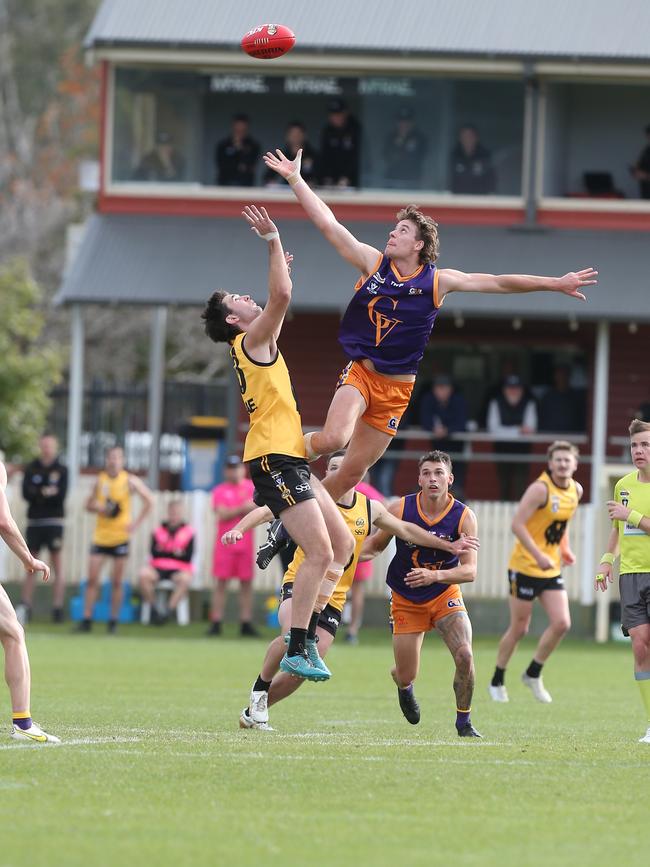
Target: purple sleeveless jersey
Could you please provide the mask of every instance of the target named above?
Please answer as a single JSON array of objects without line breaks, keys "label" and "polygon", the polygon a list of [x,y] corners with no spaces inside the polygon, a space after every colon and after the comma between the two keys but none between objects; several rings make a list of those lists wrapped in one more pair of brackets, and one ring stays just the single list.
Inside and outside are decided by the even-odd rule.
[{"label": "purple sleeveless jersey", "polygon": [[439,309],[434,296],[434,278],[437,266],[430,264],[424,265],[411,277],[404,280],[392,266],[390,258],[384,255],[376,271],[363,282],[359,282],[340,325],[339,340],[348,358],[355,360],[369,358],[378,372],[386,374],[415,374],[429,338]]},{"label": "purple sleeveless jersey", "polygon": [[[404,581],[405,576],[414,568],[443,569],[451,569],[459,564],[458,557],[438,549],[430,548],[422,548],[396,538],[396,553],[389,565],[387,576],[387,583],[390,588],[405,598],[416,603],[424,603],[438,596],[449,588],[450,584],[436,583],[423,587],[409,587]],[[402,519],[422,527],[438,537],[451,541],[459,539],[459,526],[467,507],[461,502],[450,496],[450,500],[441,517],[432,524],[421,514],[418,508],[420,493],[405,496]]]}]

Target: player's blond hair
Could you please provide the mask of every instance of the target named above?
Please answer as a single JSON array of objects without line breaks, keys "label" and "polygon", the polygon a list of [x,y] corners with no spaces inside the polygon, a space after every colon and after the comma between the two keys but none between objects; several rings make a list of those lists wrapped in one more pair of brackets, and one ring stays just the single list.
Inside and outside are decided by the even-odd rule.
[{"label": "player's blond hair", "polygon": [[556,451],[564,450],[569,451],[577,458],[579,457],[579,450],[577,446],[568,441],[561,440],[557,440],[550,444],[547,450],[547,459],[550,461]]},{"label": "player's blond hair", "polygon": [[636,418],[632,420],[632,421],[629,427],[629,431],[630,437],[638,433],[646,432],[650,431],[650,423]]},{"label": "player's blond hair", "polygon": [[397,221],[407,220],[413,223],[416,228],[417,239],[424,242],[422,249],[419,252],[419,259],[421,264],[426,264],[433,263],[437,260],[439,253],[439,248],[438,225],[432,218],[422,213],[416,205],[410,204],[397,213]]}]

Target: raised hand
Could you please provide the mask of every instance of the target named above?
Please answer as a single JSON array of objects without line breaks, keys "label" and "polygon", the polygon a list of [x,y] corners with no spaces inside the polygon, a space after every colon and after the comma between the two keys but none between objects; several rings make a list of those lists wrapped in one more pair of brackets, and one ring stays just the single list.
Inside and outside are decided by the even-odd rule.
[{"label": "raised hand", "polygon": [[598,272],[591,268],[587,268],[576,272],[569,272],[562,277],[558,278],[558,291],[571,296],[582,300],[586,300],[585,294],[580,290],[584,287],[596,284],[597,280]]},{"label": "raised hand", "polygon": [[290,253],[285,251],[284,256],[285,256],[285,260],[289,274],[291,274],[291,266],[294,258],[293,254]]},{"label": "raised hand", "polygon": [[276,154],[269,152],[263,155],[263,160],[268,168],[273,170],[286,180],[291,176],[299,177],[300,173],[302,154],[302,149],[298,149],[295,159],[292,161],[287,158],[280,149],[276,149]]},{"label": "raised hand", "polygon": [[269,216],[264,207],[258,208],[255,205],[245,206],[242,214],[250,226],[252,231],[264,240],[272,240],[272,237],[279,237],[278,229]]}]

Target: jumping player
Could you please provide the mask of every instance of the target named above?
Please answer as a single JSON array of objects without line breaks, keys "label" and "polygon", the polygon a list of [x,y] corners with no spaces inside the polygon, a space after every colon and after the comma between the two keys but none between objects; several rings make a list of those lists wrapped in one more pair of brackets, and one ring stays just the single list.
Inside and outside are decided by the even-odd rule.
[{"label": "jumping player", "polygon": [[582,486],[572,478],[577,470],[578,449],[567,441],[556,441],[547,448],[548,468],[525,491],[513,518],[512,529],[517,539],[508,564],[510,624],[499,645],[495,671],[489,687],[489,695],[495,701],[508,703],[509,699],[505,683],[505,669],[519,641],[528,632],[534,600],[538,598],[549,619],[548,627],[541,636],[530,664],[521,679],[539,702],[549,703],[553,700],[544,686],[541,674],[542,667],[571,626],[568,598],[561,575],[561,566],[575,564],[575,557],[571,550],[567,528],[583,494]]},{"label": "jumping player", "polygon": [[[336,635],[348,591],[351,586],[364,542],[373,528],[379,528],[414,545],[433,542],[442,550],[454,555],[478,546],[478,539],[469,536],[453,541],[432,538],[428,532],[417,525],[400,520],[390,513],[378,500],[370,499],[358,490],[351,489],[336,503],[355,540],[354,553],[327,605],[314,612],[312,640],[317,642],[321,656],[325,655]],[[299,548],[284,577],[281,589],[279,614],[281,633],[268,647],[262,669],[251,691],[249,707],[243,710],[239,720],[242,728],[268,728],[268,707],[286,697],[297,689],[302,681],[277,671],[285,648],[284,634],[291,617],[292,598],[297,570],[305,557]],[[244,517],[223,539],[224,544],[236,544],[247,531],[269,519],[269,509],[262,508]],[[328,457],[327,474],[338,471],[345,452],[338,452]]]},{"label": "jumping player", "polygon": [[596,590],[605,591],[613,579],[613,565],[620,552],[620,576],[619,581],[623,631],[631,637],[636,679],[647,716],[648,728],[640,743],[650,744],[650,423],[635,418],[630,425],[631,455],[635,469],[616,482],[613,500],[607,502],[609,518],[613,521],[606,552],[601,559],[599,572],[595,584]]},{"label": "jumping player", "polygon": [[326,479],[326,488],[335,500],[360,481],[368,470],[381,456],[396,433],[402,416],[409,402],[417,369],[440,307],[448,294],[458,291],[502,294],[538,291],[552,291],[584,300],[583,288],[595,284],[597,273],[589,268],[557,278],[511,274],[499,276],[436,268],[439,246],[437,224],[412,204],[401,210],[383,252],[357,240],[335,217],[331,210],[301,177],[301,150],[291,161],[278,149],[275,154],[268,152],[263,158],[267,166],[287,180],[307,215],[341,256],[361,273],[341,324],[339,340],[350,361],[341,374],[323,429],[306,435],[306,446],[309,459],[349,446],[339,471]]},{"label": "jumping player", "polygon": [[206,333],[214,342],[228,342],[243,401],[250,417],[243,458],[256,489],[256,503],[266,505],[276,518],[281,514],[288,531],[306,554],[296,577],[289,646],[281,664],[282,670],[307,679],[325,679],[331,675],[324,664],[315,667],[313,661],[319,654],[307,654],[307,631],[316,600],[325,606],[354,550],[354,540],[333,501],[317,479],[312,477],[306,459],[300,417],[288,370],[277,343],[291,297],[292,284],[288,267],[291,257],[285,257],[277,228],[264,208],[248,207],[242,213],[254,233],[269,245],[269,296],[264,310],[249,296],[216,291],[212,294],[202,315]]},{"label": "jumping player", "polygon": [[[449,649],[456,666],[453,685],[456,701],[456,730],[459,737],[481,737],[472,724],[470,716],[475,677],[472,649],[472,630],[459,585],[472,582],[476,579],[477,561],[476,550],[472,546],[460,553],[436,550],[430,541],[428,546],[417,545],[398,539],[396,553],[388,568],[387,583],[391,590],[390,618],[395,662],[391,674],[397,686],[399,705],[406,719],[414,725],[420,722],[420,709],[412,687],[418,674],[422,644],[425,634],[435,628]],[[449,490],[453,482],[452,463],[448,454],[435,450],[420,457],[418,483],[421,491],[405,497],[390,506],[389,510],[394,516],[413,523],[426,530],[430,539],[456,541],[465,533],[473,537],[478,533],[476,515],[465,505],[453,497]],[[392,533],[381,530],[369,538],[364,547],[364,554],[376,554],[383,550],[391,539]]]},{"label": "jumping player", "polygon": [[[4,588],[0,585],[0,641],[3,647],[5,658],[5,677],[10,693],[12,705],[13,722],[11,735],[13,739],[37,743],[60,743],[59,738],[44,731],[32,720],[30,708],[30,691],[31,681],[29,660],[26,646],[24,629],[18,621],[15,611]],[[32,555],[11,514],[6,495],[7,477],[5,466],[0,461],[0,536],[11,550],[20,560],[29,573],[43,572],[43,581],[49,581],[50,570],[47,564],[37,559]]]}]

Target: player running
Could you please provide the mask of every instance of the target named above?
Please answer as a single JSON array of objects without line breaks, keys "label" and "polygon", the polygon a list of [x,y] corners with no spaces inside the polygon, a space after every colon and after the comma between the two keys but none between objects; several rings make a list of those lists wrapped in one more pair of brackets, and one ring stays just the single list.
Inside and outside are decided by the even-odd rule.
[{"label": "player running", "polygon": [[417,370],[439,310],[447,295],[456,291],[501,294],[550,290],[584,300],[583,288],[595,284],[597,272],[589,268],[557,278],[511,274],[499,276],[436,268],[439,246],[437,223],[411,204],[397,214],[397,224],[390,233],[383,252],[357,240],[335,217],[331,210],[301,177],[301,150],[291,161],[278,149],[275,154],[268,152],[263,158],[267,166],[287,180],[307,215],[341,256],[361,273],[340,327],[339,340],[350,361],[341,374],[323,429],[306,435],[308,459],[349,446],[339,471],[325,479],[327,489],[335,500],[360,481],[368,470],[381,456],[396,433],[402,416],[409,402]]},{"label": "player running", "polygon": [[549,624],[540,638],[531,662],[522,676],[522,682],[539,702],[550,703],[553,699],[544,686],[541,674],[542,667],[568,631],[571,625],[568,597],[561,574],[561,565],[574,565],[575,557],[570,547],[568,525],[583,495],[583,487],[573,479],[578,463],[578,449],[567,441],[555,441],[547,448],[548,468],[528,487],[519,503],[512,522],[512,529],[517,539],[508,565],[510,624],[499,644],[495,671],[488,689],[490,697],[496,702],[509,702],[505,681],[505,670],[520,640],[528,632],[534,601],[537,597],[548,617]]},{"label": "player running", "polygon": [[[415,545],[397,538],[397,551],[388,568],[387,583],[391,590],[390,618],[395,662],[391,674],[397,686],[399,705],[408,722],[414,725],[420,722],[420,709],[412,687],[419,671],[421,649],[425,634],[435,628],[449,649],[456,666],[453,684],[456,701],[456,729],[459,737],[481,738],[472,724],[470,716],[475,677],[472,649],[472,630],[459,585],[476,580],[477,556],[474,546],[459,552],[442,552],[431,546]],[[429,539],[455,541],[465,534],[477,536],[477,520],[475,514],[464,504],[453,497],[449,490],[453,482],[452,462],[448,454],[437,450],[423,455],[419,461],[419,492],[406,496],[389,507],[389,512],[403,520],[414,523],[426,530]],[[385,549],[393,534],[381,529],[369,538],[364,547],[364,553],[375,554]]]},{"label": "player running", "polygon": [[[13,723],[11,735],[13,739],[35,743],[60,743],[59,738],[44,731],[32,720],[30,708],[30,690],[31,680],[29,660],[26,646],[24,629],[18,621],[15,611],[4,588],[0,584],[0,639],[5,653],[5,678],[11,695]],[[11,514],[6,495],[7,475],[4,464],[0,461],[0,536],[22,563],[29,573],[43,572],[43,581],[48,582],[50,574],[49,566],[32,555]]]},{"label": "player running", "polygon": [[281,669],[300,677],[322,680],[331,676],[326,666],[313,664],[319,652],[307,653],[307,630],[316,599],[324,608],[354,550],[354,540],[334,502],[317,479],[311,476],[305,453],[300,416],[288,370],[277,343],[291,298],[292,284],[288,267],[292,257],[284,255],[278,230],[265,209],[246,206],[243,215],[254,233],[269,245],[269,297],[263,310],[250,296],[217,291],[212,294],[202,315],[206,333],[214,342],[228,342],[243,401],[250,417],[243,458],[256,489],[256,503],[266,505],[276,518],[281,514],[288,531],[306,554],[296,576],[289,645],[281,663]]},{"label": "player running", "polygon": [[600,569],[595,582],[596,590],[605,591],[613,579],[613,565],[620,552],[620,575],[619,582],[623,632],[631,638],[635,664],[635,676],[648,719],[648,728],[640,743],[650,744],[650,423],[634,419],[629,427],[631,455],[635,469],[620,479],[615,485],[614,498],[607,503],[609,517],[613,522],[606,550],[600,562]]},{"label": "player running", "polygon": [[[308,645],[318,648],[321,656],[325,655],[335,637],[340,624],[347,593],[351,586],[364,542],[374,528],[379,528],[414,545],[435,543],[441,550],[453,555],[478,547],[478,539],[468,536],[452,541],[444,539],[432,539],[429,533],[416,524],[405,522],[391,514],[378,500],[370,499],[356,489],[350,489],[340,499],[337,506],[354,537],[355,545],[354,553],[327,605],[314,610],[308,631]],[[281,633],[268,647],[261,672],[252,688],[249,705],[240,715],[240,727],[269,729],[268,707],[288,696],[298,688],[302,681],[282,673],[277,674],[284,651],[286,627],[291,618],[292,598],[297,570],[304,559],[304,553],[298,549],[284,577],[281,589],[279,613]],[[224,535],[223,544],[235,544],[252,528],[269,520],[270,510],[262,508],[243,517],[236,527]],[[329,456],[326,473],[331,474],[339,469],[345,453],[341,451]]]}]

